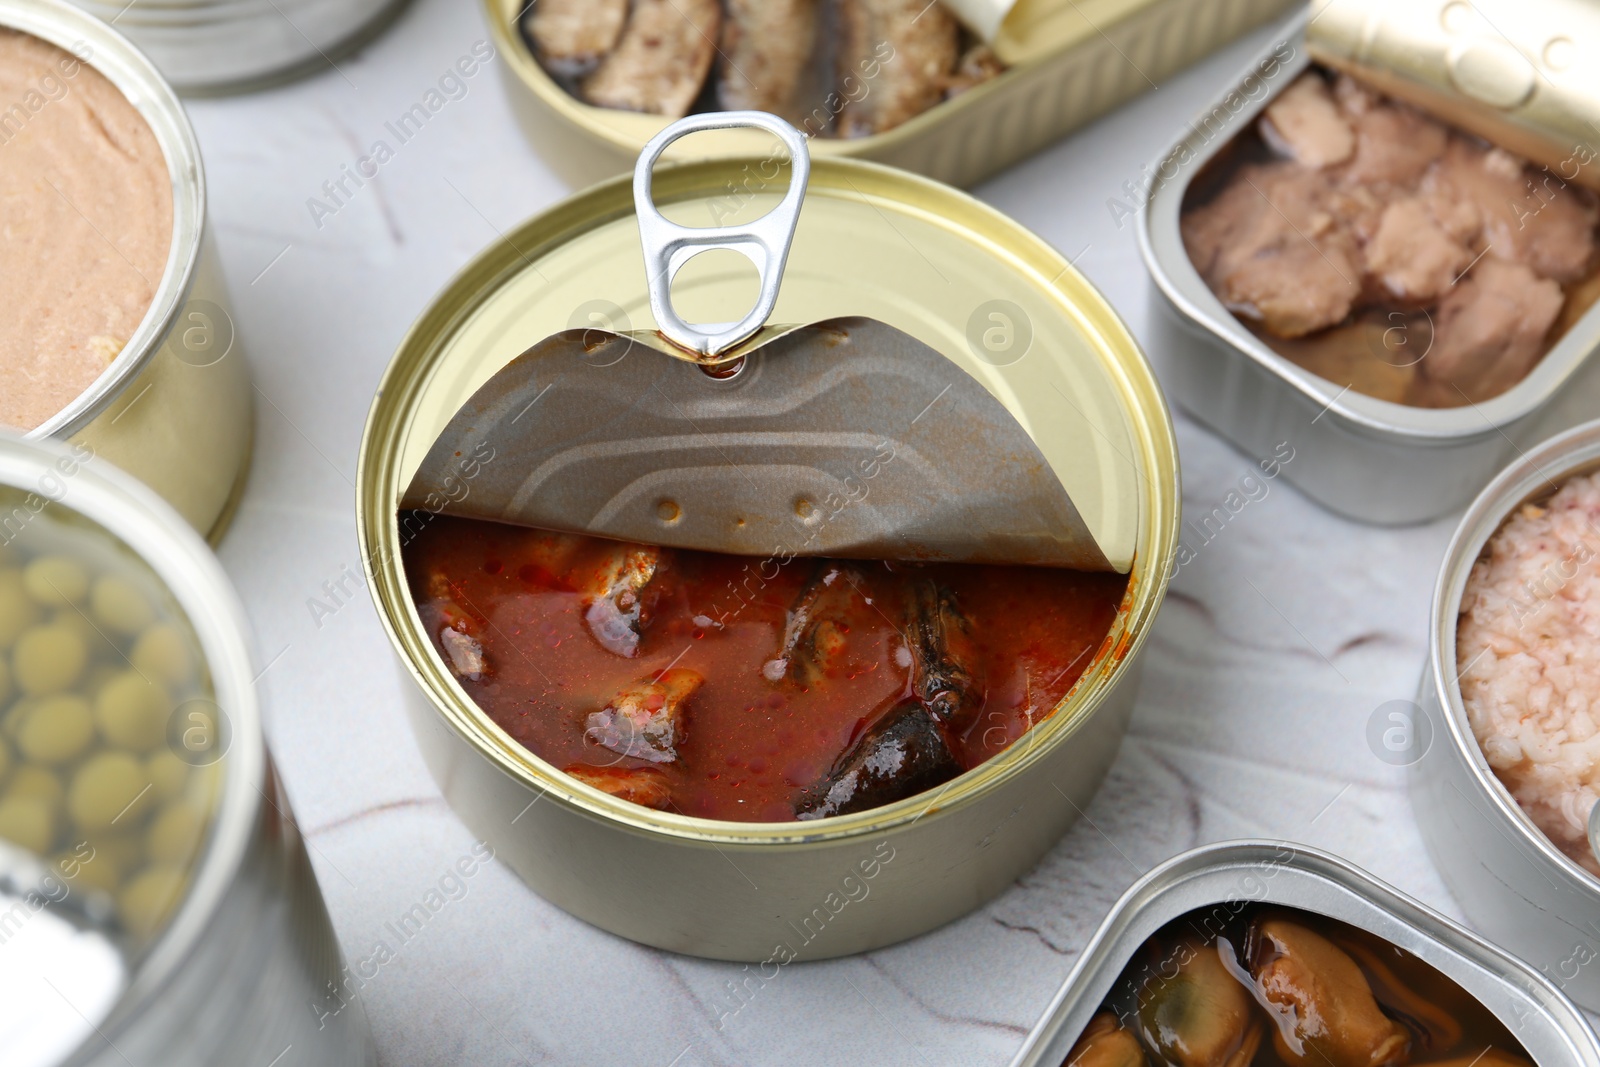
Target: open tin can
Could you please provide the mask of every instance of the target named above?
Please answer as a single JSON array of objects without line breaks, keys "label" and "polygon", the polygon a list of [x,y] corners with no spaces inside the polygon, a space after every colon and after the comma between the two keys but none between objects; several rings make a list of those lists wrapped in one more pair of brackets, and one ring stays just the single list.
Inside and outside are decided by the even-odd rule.
[{"label": "open tin can", "polygon": [[364,1067],[377,1062],[361,1003],[343,996],[341,957],[305,848],[266,749],[243,610],[215,557],[174,511],[139,483],[75,446],[0,436],[0,664],[0,752],[0,983],[6,987],[0,1018],[8,1065],[127,1065],[142,1067],[273,1062]]},{"label": "open tin can", "polygon": [[[1337,921],[1378,938],[1436,970],[1480,1003],[1540,1067],[1600,1064],[1600,1044],[1587,1020],[1552,983],[1498,948],[1330,854],[1285,842],[1231,842],[1203,847],[1181,854],[1149,872],[1126,892],[1091,939],[1061,989],[1012,1062],[1012,1067],[1057,1067],[1066,1063],[1077,1041],[1129,963],[1157,930],[1194,912],[1192,929],[1210,934],[1250,907],[1274,905]],[[1162,970],[1149,972],[1154,983],[1173,977]]]},{"label": "open tin can", "polygon": [[[818,159],[855,158],[893,165],[965,188],[1036,152],[1288,8],[1287,0],[1115,0],[1089,5],[1051,0],[1010,5],[969,0],[961,9],[1011,9],[994,49],[1009,68],[884,132],[849,138],[812,137],[811,153]],[[629,170],[642,148],[672,121],[661,116],[594,106],[573,96],[546,71],[534,54],[519,24],[530,8],[518,0],[483,0],[512,105],[532,144],[571,183],[582,186]],[[761,156],[764,142],[739,130],[672,149],[670,160]],[[868,65],[857,84],[835,91],[820,90],[803,110],[831,121],[846,100],[870,93],[877,65]],[[879,58],[895,55],[892,44],[875,42]],[[727,180],[742,188],[749,175],[735,171]],[[829,32],[827,19],[821,19],[819,34]]]},{"label": "open tin can", "polygon": [[174,0],[164,3],[125,4],[100,0],[74,0],[82,9],[117,26],[143,49],[180,93],[198,95],[217,95],[262,89],[328,68],[335,60],[357,49],[381,32],[405,6],[407,0]]},{"label": "open tin can", "polygon": [[[1110,307],[1055,250],[991,209],[939,184],[859,161],[806,160],[804,138],[769,115],[742,113],[687,119],[651,144],[634,179],[606,182],[525,223],[470,264],[415,324],[389,368],[369,416],[359,466],[358,525],[370,588],[409,685],[408,711],[423,755],[453,808],[534,890],[578,917],[639,942],[700,956],[752,961],[839,956],[899,941],[957,917],[1003,890],[1069,827],[1108,769],[1131,713],[1141,650],[1164,593],[1176,546],[1179,472],[1169,418],[1149,367]],[[1104,553],[1100,565],[1130,576],[1109,631],[1070,692],[1010,747],[935,791],[856,813],[785,822],[719,821],[628,803],[533,755],[469,697],[455,652],[447,662],[414,604],[402,552],[434,513],[458,503],[525,518],[528,506],[569,510],[535,525],[695,548],[700,511],[718,516],[716,551],[772,560],[772,532],[797,519],[806,538],[827,509],[808,444],[871,445],[878,434],[828,424],[834,404],[854,405],[863,430],[879,410],[896,412],[899,456],[871,486],[872,499],[816,533],[828,556],[905,545],[907,526],[889,504],[898,472],[966,476],[974,511],[918,542],[932,555],[991,526],[1018,534],[1008,546],[1027,555],[1043,540]],[[650,168],[669,140],[688,131],[731,123],[759,125],[794,154],[792,183],[742,200],[730,225],[696,229],[726,210],[726,184],[741,160]],[[1071,496],[1070,522],[1016,527],[986,488],[1037,475]],[[672,276],[706,247],[735,248],[758,264],[763,282],[755,311],[728,269]],[[563,367],[584,380],[603,371],[646,374],[641,385],[543,395]],[[939,422],[962,445],[943,455],[903,443],[953,409],[973,416]],[[937,373],[862,377],[907,353]],[[580,447],[535,458],[524,442],[564,432]],[[1039,462],[1007,464],[999,431],[1018,433]],[[732,414],[803,412],[802,425],[729,422]],[[950,517],[961,498],[932,491],[924,509]],[[650,435],[675,413],[688,421],[681,437]],[[835,360],[816,380],[789,381],[795,368]],[[625,427],[619,438],[588,436],[594,426]],[[557,493],[547,474],[579,470]],[[520,431],[481,441],[491,425]],[[655,491],[669,477],[681,497]]]},{"label": "open tin can", "polygon": [[1431,856],[1472,924],[1509,948],[1586,1007],[1600,1010],[1600,881],[1557,847],[1531,819],[1489,765],[1467,717],[1458,680],[1457,628],[1468,578],[1490,540],[1514,511],[1552,496],[1564,481],[1600,468],[1600,423],[1591,422],[1550,440],[1522,456],[1494,479],[1468,508],[1446,553],[1434,592],[1429,627],[1429,654],[1417,700],[1432,727],[1432,743],[1412,769],[1411,795]]},{"label": "open tin can", "polygon": [[[1179,224],[1192,188],[1281,93],[1316,61],[1332,71],[1347,70],[1404,102],[1419,102],[1463,131],[1514,147],[1565,180],[1593,184],[1576,162],[1593,157],[1576,133],[1595,107],[1560,70],[1568,48],[1600,41],[1600,25],[1589,6],[1542,2],[1531,5],[1382,4],[1371,0],[1335,0],[1299,22],[1287,40],[1262,53],[1233,85],[1206,106],[1158,163],[1152,191],[1138,222],[1141,251],[1154,280],[1151,346],[1177,403],[1246,450],[1267,450],[1285,438],[1295,443],[1298,459],[1284,475],[1308,495],[1339,514],[1370,523],[1399,524],[1430,520],[1463,506],[1536,426],[1538,416],[1574,379],[1600,341],[1600,310],[1591,307],[1572,323],[1521,381],[1489,399],[1456,407],[1426,408],[1361,394],[1349,383],[1321,377],[1277,352],[1230,311],[1206,283],[1187,251]],[[1405,329],[1385,330],[1386,321],[1370,331],[1371,359],[1405,367],[1425,359],[1404,352]],[[1481,6],[1485,22],[1520,35],[1510,44],[1495,31],[1470,29]],[[1519,95],[1496,85],[1495,78],[1529,81]]]},{"label": "open tin can", "polygon": [[[68,405],[26,435],[81,444],[149,484],[201,533],[220,538],[242,493],[248,470],[254,420],[249,370],[229,312],[229,300],[207,223],[205,175],[197,139],[178,98],[150,61],[110,26],[61,0],[0,0],[0,26],[29,34],[59,48],[106,77],[140,113],[159,143],[171,179],[173,230],[168,256],[150,307],[105,371]],[[49,104],[35,117],[20,103],[6,112],[9,121],[22,109],[25,126],[49,120]]]}]

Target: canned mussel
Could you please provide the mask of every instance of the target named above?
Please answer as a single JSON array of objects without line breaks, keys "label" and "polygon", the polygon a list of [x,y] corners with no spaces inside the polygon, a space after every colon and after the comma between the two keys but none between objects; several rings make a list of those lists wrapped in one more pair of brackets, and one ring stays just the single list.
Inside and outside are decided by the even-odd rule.
[{"label": "canned mussel", "polygon": [[1464,505],[1512,450],[1514,436],[1570,381],[1600,341],[1600,257],[1596,250],[1600,179],[1592,123],[1600,118],[1600,94],[1572,70],[1572,56],[1600,44],[1600,19],[1592,5],[1560,1],[1386,4],[1371,0],[1333,0],[1291,38],[1278,44],[1194,124],[1163,161],[1141,230],[1143,251],[1159,286],[1161,349],[1169,351],[1175,397],[1205,421],[1251,450],[1291,436],[1305,445],[1289,477],[1316,499],[1351,517],[1384,523],[1426,520]]},{"label": "canned mussel", "polygon": [[207,231],[205,178],[196,136],[175,94],[148,60],[108,25],[60,0],[0,0],[0,190],[6,245],[0,271],[7,312],[0,320],[0,423],[34,437],[73,441],[116,463],[154,488],[202,533],[221,535],[247,475],[253,420],[249,369],[236,342],[220,268]]},{"label": "canned mussel", "polygon": [[1600,752],[1596,717],[1600,704],[1600,579],[1600,423],[1589,422],[1522,456],[1491,483],[1468,510],[1449,548],[1435,588],[1430,625],[1430,650],[1419,697],[1432,743],[1417,753],[1411,792],[1425,838],[1442,875],[1473,924],[1533,964],[1584,1006],[1600,1009],[1600,868],[1589,828],[1600,818]]},{"label": "canned mussel", "polygon": [[371,1048],[361,1007],[317,1015],[328,985],[339,978],[339,952],[302,845],[265,751],[242,613],[216,560],[177,514],[132,479],[89,456],[87,449],[0,436],[0,507],[15,519],[0,539],[0,1044],[8,1067],[117,1064],[153,1067],[265,1062],[295,1045],[294,1063],[364,1066]]},{"label": "canned mussel", "polygon": [[[1143,357],[1108,307],[1049,247],[983,206],[940,185],[863,163],[809,162],[803,137],[774,116],[748,112],[683,119],[646,149],[633,183],[609,182],[534,220],[471,266],[415,327],[391,366],[368,423],[360,479],[360,530],[378,610],[420,695],[411,708],[421,747],[449,800],[536,890],[581,918],[645,943],[707,956],[761,961],[781,946],[813,959],[895,942],[957,916],[1001,890],[1061,834],[1098,784],[1126,729],[1141,646],[1162,596],[1174,548],[1178,472],[1167,413]],[[737,163],[652,167],[671,139],[733,124],[758,126],[781,140],[792,166],[788,188],[754,196],[737,225],[702,228]],[[695,272],[729,251],[759,268],[754,309],[728,264]]]},{"label": "canned mussel", "polygon": [[1600,1062],[1600,1045],[1584,1015],[1545,978],[1512,957],[1331,855],[1287,843],[1237,842],[1199,848],[1166,862],[1131,887],[1096,933],[1063,987],[1015,1060],[1012,1067],[1391,1067],[1433,1065],[1456,1067],[1592,1067]]}]

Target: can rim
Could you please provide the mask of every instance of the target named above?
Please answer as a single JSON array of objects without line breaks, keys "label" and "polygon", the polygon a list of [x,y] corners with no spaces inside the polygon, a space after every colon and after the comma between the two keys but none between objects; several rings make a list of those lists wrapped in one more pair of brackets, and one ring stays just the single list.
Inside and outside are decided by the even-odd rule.
[{"label": "can rim", "polygon": [[[1576,1055],[1572,1060],[1593,1067],[1600,1062],[1600,1043],[1589,1021],[1551,981],[1521,959],[1347,861],[1329,852],[1286,840],[1255,839],[1218,842],[1187,850],[1152,868],[1123,893],[1098,926],[1038,1022],[1033,1026],[1010,1067],[1053,1067],[1057,1060],[1039,1058],[1053,1047],[1059,1051],[1059,1036],[1070,1021],[1086,1024],[1127,963],[1135,921],[1153,911],[1162,914],[1157,927],[1200,906],[1253,900],[1306,910],[1358,926],[1411,952],[1462,985],[1462,977],[1484,975],[1517,991],[1538,1010],[1527,1013],[1545,1019]],[[1271,883],[1286,873],[1303,896],[1320,886],[1340,894],[1339,907],[1295,902],[1293,890],[1275,892],[1272,884],[1262,886],[1256,898],[1243,886],[1239,895],[1225,900],[1207,889],[1203,882],[1234,871],[1242,877],[1272,869]],[[1177,908],[1162,898],[1200,884],[1199,902],[1186,902]],[[1385,918],[1385,931],[1374,930],[1356,919],[1360,910]],[[1461,964],[1460,973],[1451,974],[1439,965],[1439,955]],[[1500,1015],[1469,987],[1468,992],[1493,1014]],[[1405,935],[1404,945],[1393,934]]]},{"label": "can rim", "polygon": [[1428,677],[1443,711],[1446,730],[1458,756],[1462,757],[1482,796],[1490,801],[1503,823],[1514,829],[1522,843],[1562,870],[1574,883],[1573,887],[1600,903],[1600,880],[1571,859],[1541,831],[1492,770],[1469,724],[1455,669],[1458,612],[1472,566],[1512,512],[1526,502],[1549,494],[1572,476],[1600,469],[1600,419],[1573,428],[1524,453],[1499,473],[1472,502],[1457,527],[1443,557],[1431,602]]},{"label": "can rim", "polygon": [[[1106,361],[1126,403],[1144,416],[1129,441],[1139,452],[1141,501],[1138,546],[1126,599],[1094,661],[1056,709],[1009,748],[954,779],[929,800],[925,794],[865,812],[804,822],[731,822],[660,812],[627,803],[573,779],[516,742],[468,697],[423,636],[399,560],[395,502],[399,499],[394,423],[419,391],[418,368],[432,362],[440,339],[449,337],[487,293],[541,255],[596,226],[632,212],[632,176],[622,175],[571,196],[508,232],[467,264],[437,295],[402,340],[379,385],[363,434],[357,469],[357,527],[365,577],[382,625],[405,671],[438,716],[496,769],[587,817],[688,843],[743,847],[810,846],[866,836],[917,822],[925,815],[967,806],[1032,766],[1088,722],[1145,642],[1168,585],[1177,544],[1177,502],[1181,497],[1175,440],[1168,406],[1142,350],[1108,303],[1058,251],[1008,217],[957,189],[879,164],[838,158],[814,160],[810,188],[861,197],[910,188],[938,203],[942,218],[982,220],[987,243],[1021,265],[1084,331],[1130,357]],[[752,161],[735,157],[663,167],[654,178],[657,204],[722,188],[702,177]],[[397,621],[391,602],[405,615]]]},{"label": "can rim", "polygon": [[[173,976],[210,924],[216,908],[243,863],[250,835],[265,797],[258,784],[266,779],[267,765],[246,615],[217,558],[182,517],[145,485],[105,461],[85,456],[82,447],[0,433],[0,483],[63,507],[97,525],[146,564],[178,603],[197,639],[211,674],[213,697],[232,727],[221,792],[206,846],[193,867],[189,890],[159,937],[131,971],[130,980],[100,1028],[112,1031],[132,1019]],[[55,495],[43,479],[51,477],[64,486]]]},{"label": "can rim", "polygon": [[[1180,130],[1152,168],[1158,181],[1136,223],[1140,253],[1157,287],[1184,318],[1279,379],[1337,423],[1363,436],[1401,439],[1419,446],[1448,446],[1491,438],[1546,406],[1565,383],[1592,357],[1600,331],[1600,303],[1589,308],[1519,383],[1494,398],[1456,408],[1422,408],[1368,396],[1335,384],[1293,363],[1251,334],[1211,291],[1184,250],[1179,224],[1183,198],[1196,175],[1234,140],[1279,94],[1269,91],[1232,114],[1237,126],[1195,148],[1191,144],[1204,122],[1236,92],[1233,84],[1196,112],[1195,118]],[[1294,57],[1284,61],[1284,86],[1313,62],[1303,43],[1310,12],[1303,11],[1285,25],[1283,39],[1254,54],[1244,73],[1249,77],[1288,40],[1299,46]],[[1181,179],[1160,181],[1170,164],[1178,168]],[[1587,349],[1581,345],[1580,331],[1591,335]],[[1188,162],[1177,161],[1187,151],[1191,157]]]},{"label": "can rim", "polygon": [[0,26],[30,34],[72,53],[73,46],[88,43],[93,53],[80,61],[106,77],[141,114],[161,148],[173,194],[173,231],[164,270],[145,314],[116,357],[98,377],[63,408],[23,435],[32,439],[72,437],[105,411],[153,358],[171,332],[191,286],[205,233],[206,199],[203,164],[195,132],[174,90],[144,53],[111,26],[63,0],[0,0]]}]

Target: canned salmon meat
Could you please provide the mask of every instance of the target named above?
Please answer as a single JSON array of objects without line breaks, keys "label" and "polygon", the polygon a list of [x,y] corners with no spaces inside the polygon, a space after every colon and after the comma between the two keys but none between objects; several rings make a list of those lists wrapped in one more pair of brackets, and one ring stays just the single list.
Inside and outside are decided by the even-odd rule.
[{"label": "canned salmon meat", "polygon": [[1596,752],[1594,708],[1600,707],[1600,644],[1592,624],[1600,614],[1600,584],[1594,563],[1600,559],[1600,472],[1570,476],[1551,495],[1519,504],[1489,540],[1472,568],[1462,597],[1455,646],[1458,682],[1468,721],[1490,767],[1535,824],[1570,858],[1597,877],[1600,866],[1589,839],[1590,814],[1600,796],[1600,752]]},{"label": "canned salmon meat", "polygon": [[1463,988],[1416,955],[1348,923],[1296,908],[1231,901],[1193,910],[1167,922],[1130,959],[1062,1064],[1178,1064],[1182,1065],[1283,1063],[1295,1067],[1323,1064],[1391,1067],[1412,1062],[1482,1064],[1486,1067],[1530,1067],[1533,1062],[1510,1029]]},{"label": "canned salmon meat", "polygon": [[1231,141],[1188,186],[1180,219],[1184,248],[1211,291],[1261,342],[1297,366],[1350,391],[1411,408],[1449,408],[1484,403],[1514,388],[1587,313],[1600,293],[1595,236],[1600,207],[1595,194],[1507,150],[1370,89],[1355,77],[1313,65],[1277,93],[1255,122]]},{"label": "canned salmon meat", "polygon": [[148,60],[108,26],[61,0],[0,0],[0,184],[9,241],[0,279],[8,295],[7,314],[0,328],[0,423],[35,437],[73,440],[148,482],[202,532],[219,536],[242,489],[253,428],[250,382],[206,225],[205,184],[198,143],[177,98]]},{"label": "canned salmon meat", "polygon": [[696,0],[682,4],[659,0],[631,4],[623,0],[547,0],[528,8],[519,25],[525,41],[547,73],[576,98],[595,106],[680,118],[694,110],[760,110],[776,114],[814,136],[861,136],[886,131],[999,73],[1003,68],[995,53],[966,30],[943,4],[901,0],[779,0],[775,2]]},{"label": "canned salmon meat", "polygon": [[[637,940],[711,957],[764,959],[786,916],[799,926],[833,871],[873,866],[873,897],[806,949],[814,959],[900,939],[968,909],[1041,853],[1072,819],[1059,796],[1092,794],[1126,726],[1139,653],[1175,550],[1176,459],[1166,413],[1143,357],[1098,295],[1036,238],[953,190],[869,164],[809,160],[804,137],[777,119],[750,112],[688,118],[649,146],[633,184],[608,182],[538,219],[469,268],[401,348],[371,415],[363,451],[360,524],[375,600],[419,698],[409,707],[425,756],[455,808],[537,890],[582,918]],[[671,139],[696,129],[750,124],[785,138],[791,182],[730,203],[724,182],[753,160],[650,168]],[[760,295],[753,310],[726,265],[698,274],[673,247],[754,248]],[[637,881],[605,873],[641,862],[662,863],[684,874],[651,905]],[[581,859],[559,867],[543,861],[550,843],[577,834]],[[1036,821],[998,819],[1018,804],[1040,806]]]}]

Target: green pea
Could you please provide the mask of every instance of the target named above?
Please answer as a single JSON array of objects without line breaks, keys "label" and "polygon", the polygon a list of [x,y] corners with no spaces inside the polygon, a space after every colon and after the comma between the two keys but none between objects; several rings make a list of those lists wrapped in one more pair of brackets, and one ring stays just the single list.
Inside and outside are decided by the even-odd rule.
[{"label": "green pea", "polygon": [[47,769],[23,763],[15,769],[1,799],[13,799],[22,798],[43,800],[53,808],[61,803],[65,790],[59,777]]},{"label": "green pea", "polygon": [[40,608],[27,594],[23,587],[21,571],[13,569],[0,569],[0,649],[10,648],[25,630],[37,622],[41,614]]},{"label": "green pea", "polygon": [[149,794],[152,784],[140,761],[125,752],[103,751],[87,759],[75,772],[67,794],[67,810],[76,825],[82,830],[91,832],[110,829],[113,825],[132,827],[142,820],[154,804]]},{"label": "green pea", "polygon": [[13,655],[13,668],[19,688],[28,695],[47,695],[62,691],[78,680],[87,662],[88,650],[84,639],[71,627],[52,623],[33,627],[25,632],[16,643]]},{"label": "green pea", "polygon": [[180,689],[191,681],[194,669],[190,641],[179,628],[169,623],[159,623],[147,629],[136,642],[129,658],[135,667],[153,680],[158,680]]},{"label": "green pea", "polygon": [[133,582],[116,575],[107,575],[94,582],[91,598],[91,612],[96,620],[110,631],[127,636],[138,634],[154,621],[155,612],[150,602]]},{"label": "green pea", "polygon": [[159,746],[165,734],[167,720],[172,709],[170,698],[163,688],[153,684],[137,671],[129,670],[106,682],[96,696],[94,708],[95,721],[106,740],[113,745],[143,753]]},{"label": "green pea", "polygon": [[142,871],[126,884],[117,897],[117,914],[124,928],[134,937],[141,940],[152,937],[181,897],[186,887],[186,872],[179,866],[168,864],[155,864]]},{"label": "green pea", "polygon": [[146,772],[154,784],[154,791],[159,800],[170,801],[182,796],[189,779],[190,766],[171,751],[163,749],[150,756],[145,763]]},{"label": "green pea", "polygon": [[94,738],[94,723],[87,700],[75,694],[62,694],[38,700],[18,730],[17,744],[24,756],[34,762],[58,766],[79,756]]},{"label": "green pea", "polygon": [[29,563],[22,571],[24,589],[33,600],[42,605],[56,607],[77,603],[83,600],[89,589],[89,573],[82,563],[67,556],[42,556]]},{"label": "green pea", "polygon": [[180,802],[165,809],[152,821],[147,837],[147,849],[150,860],[186,864],[195,853],[207,822],[203,813],[191,805]]},{"label": "green pea", "polygon": [[0,800],[0,839],[8,840],[34,853],[42,853],[49,849],[54,839],[56,830],[55,808],[47,802],[36,798],[23,797]]}]

